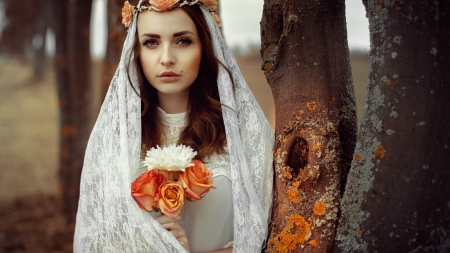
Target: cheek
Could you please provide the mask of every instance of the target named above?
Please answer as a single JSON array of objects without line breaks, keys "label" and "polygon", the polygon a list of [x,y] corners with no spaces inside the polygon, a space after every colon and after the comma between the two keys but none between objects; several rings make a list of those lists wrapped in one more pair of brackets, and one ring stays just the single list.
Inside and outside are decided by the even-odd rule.
[{"label": "cheek", "polygon": [[200,68],[201,58],[201,49],[198,49],[191,57],[190,64],[190,71],[197,73],[195,74],[197,77]]},{"label": "cheek", "polygon": [[140,57],[140,61],[143,71],[144,74],[149,82],[152,75],[152,70],[155,70],[155,67],[152,60],[151,54],[141,52]]}]

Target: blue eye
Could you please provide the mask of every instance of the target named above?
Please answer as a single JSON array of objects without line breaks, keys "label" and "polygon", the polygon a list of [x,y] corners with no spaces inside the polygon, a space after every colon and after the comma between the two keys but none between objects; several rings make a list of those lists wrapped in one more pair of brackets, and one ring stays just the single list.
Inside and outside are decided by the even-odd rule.
[{"label": "blue eye", "polygon": [[149,40],[145,40],[143,43],[143,45],[149,47],[153,47],[157,45],[158,45],[157,41],[153,39],[147,39]]},{"label": "blue eye", "polygon": [[181,38],[177,43],[184,46],[190,45],[192,42],[192,40],[188,38]]}]

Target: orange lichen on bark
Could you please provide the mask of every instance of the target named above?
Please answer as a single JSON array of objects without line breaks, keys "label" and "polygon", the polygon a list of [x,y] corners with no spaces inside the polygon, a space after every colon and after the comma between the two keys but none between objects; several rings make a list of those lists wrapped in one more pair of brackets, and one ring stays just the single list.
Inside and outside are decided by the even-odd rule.
[{"label": "orange lichen on bark", "polygon": [[[294,251],[296,249],[297,245],[303,243],[306,239],[310,232],[310,226],[307,222],[302,216],[297,214],[292,214],[289,219],[289,226],[283,228],[281,232],[273,237],[274,238],[269,239],[268,246],[269,252],[275,252],[286,253]],[[294,235],[292,232],[296,227]]]},{"label": "orange lichen on bark", "polygon": [[387,79],[386,82],[387,86],[391,86],[392,84],[391,80],[389,79]]},{"label": "orange lichen on bark", "polygon": [[313,240],[309,241],[309,244],[314,247],[317,247],[318,245],[317,241],[316,240]]},{"label": "orange lichen on bark", "polygon": [[307,106],[310,111],[311,109],[311,111],[316,109],[316,102],[314,101],[310,101],[312,102],[307,102]]},{"label": "orange lichen on bark", "polygon": [[288,179],[292,179],[292,174],[289,172],[285,172],[284,171],[283,176]]},{"label": "orange lichen on bark", "polygon": [[375,156],[379,158],[384,158],[386,151],[383,146],[384,145],[380,144],[375,151]]},{"label": "orange lichen on bark", "polygon": [[332,99],[331,99],[334,104],[335,101],[335,97],[333,95]]},{"label": "orange lichen on bark", "polygon": [[68,158],[69,156],[69,150],[66,148],[61,148],[60,151],[60,156],[63,158]]},{"label": "orange lichen on bark", "polygon": [[356,161],[360,161],[362,159],[360,155],[357,153],[355,153],[354,158]]},{"label": "orange lichen on bark", "polygon": [[265,63],[264,68],[264,74],[266,78],[267,80],[268,78],[268,71],[272,70],[272,68],[273,68],[271,63]]},{"label": "orange lichen on bark", "polygon": [[358,232],[361,236],[363,232],[362,230],[358,230]]},{"label": "orange lichen on bark", "polygon": [[61,128],[61,135],[64,137],[68,137],[75,136],[77,134],[77,130],[76,126],[70,125],[66,125]]},{"label": "orange lichen on bark", "polygon": [[296,189],[290,189],[288,190],[287,191],[287,192],[290,202],[294,204],[299,204],[300,202],[299,191]]},{"label": "orange lichen on bark", "polygon": [[293,186],[298,187],[300,186],[301,182],[299,181],[295,181],[294,183],[293,181]]},{"label": "orange lichen on bark", "polygon": [[285,137],[282,141],[283,143],[287,141],[287,139]]},{"label": "orange lichen on bark", "polygon": [[304,111],[303,110],[299,110],[300,115],[304,114]]},{"label": "orange lichen on bark", "polygon": [[62,107],[66,106],[67,104],[66,100],[60,99],[59,102],[59,106]]},{"label": "orange lichen on bark", "polygon": [[326,206],[325,202],[316,202],[314,208],[314,214],[318,215],[322,215],[325,214],[325,206]]},{"label": "orange lichen on bark", "polygon": [[317,151],[319,151],[321,149],[322,145],[322,143],[320,142],[317,144],[312,146],[312,150]]},{"label": "orange lichen on bark", "polygon": [[314,136],[313,138],[312,136],[312,141],[314,141],[318,140],[318,136]]}]

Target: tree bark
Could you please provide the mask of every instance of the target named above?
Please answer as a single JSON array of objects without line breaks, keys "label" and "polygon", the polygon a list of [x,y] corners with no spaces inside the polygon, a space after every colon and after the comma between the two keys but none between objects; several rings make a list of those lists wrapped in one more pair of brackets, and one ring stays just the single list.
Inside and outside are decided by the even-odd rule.
[{"label": "tree bark", "polygon": [[64,212],[69,224],[73,226],[75,219],[78,204],[80,179],[85,150],[92,126],[91,114],[93,110],[92,107],[92,89],[90,80],[90,71],[91,61],[89,43],[89,31],[92,0],[74,0],[68,1],[54,0],[53,5],[55,8],[54,12],[56,19],[55,29],[56,43],[56,61],[57,77],[60,111],[60,164],[59,175],[63,197],[64,205]]},{"label": "tree bark", "polygon": [[349,60],[345,16],[344,1],[293,1],[265,0],[261,28],[263,68],[274,95],[276,114],[276,141],[274,153],[275,169],[275,184],[274,203],[267,252],[327,252],[332,249],[338,217],[339,200],[352,157],[356,139],[356,113]]},{"label": "tree bark", "polygon": [[370,26],[371,41],[369,81],[360,133],[342,204],[342,216],[340,220],[334,252],[448,252],[450,248],[450,186],[448,182],[450,178],[450,105],[447,101],[450,97],[450,79],[448,59],[450,58],[450,28],[450,2],[446,0],[430,1],[388,1],[370,0],[365,2]]}]

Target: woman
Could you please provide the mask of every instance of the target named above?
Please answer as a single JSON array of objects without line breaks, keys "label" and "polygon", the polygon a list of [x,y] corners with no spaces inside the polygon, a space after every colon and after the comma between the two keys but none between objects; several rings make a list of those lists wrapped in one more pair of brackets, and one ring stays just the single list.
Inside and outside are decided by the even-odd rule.
[{"label": "woman", "polygon": [[[210,0],[190,2],[173,0],[153,0],[139,3],[132,18],[124,22],[130,25],[119,67],[112,81],[87,148],[81,183],[79,207],[74,242],[74,252],[209,252],[213,251],[234,252],[260,252],[268,233],[268,216],[271,203],[272,183],[272,157],[273,131],[245,82],[230,51],[227,47],[210,12],[214,3]],[[200,201],[186,202],[179,217],[153,216],[139,208],[130,195],[130,183],[140,174],[139,163],[142,152],[157,145],[166,145],[172,143],[189,145],[198,152],[198,156],[214,174],[214,184],[217,189],[212,190]]]}]

